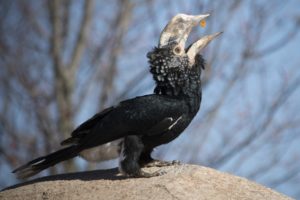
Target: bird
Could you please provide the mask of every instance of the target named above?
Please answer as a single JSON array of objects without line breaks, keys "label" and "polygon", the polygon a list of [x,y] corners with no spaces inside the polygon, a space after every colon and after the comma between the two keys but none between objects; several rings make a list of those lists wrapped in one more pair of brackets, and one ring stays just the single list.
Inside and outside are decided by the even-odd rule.
[{"label": "bird", "polygon": [[144,95],[123,101],[116,105],[105,109],[92,117],[80,125],[72,132],[70,137],[61,142],[63,148],[47,155],[35,159],[22,166],[17,168],[13,171],[19,179],[24,179],[32,176],[46,169],[63,161],[79,156],[89,161],[98,162],[106,160],[114,159],[119,157],[119,171],[124,175],[130,177],[149,177],[158,176],[163,173],[159,171],[150,173],[143,170],[144,167],[158,166],[158,167],[176,164],[176,162],[161,161],[152,158],[151,154],[156,147],[168,143],[178,137],[189,125],[199,110],[202,98],[201,79],[201,72],[205,67],[205,61],[199,52],[211,41],[223,32],[219,32],[202,37],[187,47],[186,44],[187,39],[193,27],[197,26],[201,21],[207,18],[210,14],[194,15],[180,14],[173,16],[160,34],[158,45],[151,50],[147,55],[151,73],[156,84],[153,94]]}]

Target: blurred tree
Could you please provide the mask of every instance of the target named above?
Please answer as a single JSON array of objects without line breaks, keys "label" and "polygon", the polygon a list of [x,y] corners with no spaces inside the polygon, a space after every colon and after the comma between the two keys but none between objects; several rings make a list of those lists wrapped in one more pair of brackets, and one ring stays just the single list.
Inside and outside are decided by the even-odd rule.
[{"label": "blurred tree", "polygon": [[[236,0],[220,1],[161,1],[153,0],[137,1],[131,0],[117,1],[73,1],[67,0],[29,1],[19,0],[9,1],[1,0],[0,5],[0,132],[1,174],[5,167],[13,168],[37,156],[50,152],[59,147],[59,142],[68,136],[74,127],[98,111],[123,99],[151,92],[154,85],[148,72],[145,54],[156,44],[161,30],[170,17],[180,12],[196,14],[208,12],[212,14],[205,30],[195,30],[190,39],[195,40],[201,35],[218,31],[224,31],[223,36],[211,44],[205,54],[207,65],[203,78],[204,84],[204,95],[201,111],[193,123],[179,139],[156,150],[155,156],[162,159],[177,159],[185,162],[205,165],[246,177],[274,188],[300,199],[300,190],[298,186],[300,181],[299,136],[300,117],[298,113],[300,107],[299,98],[300,76],[299,69],[299,38],[300,17],[296,8],[300,6],[299,1],[240,1]],[[60,166],[53,167],[49,173],[72,171],[79,167],[79,162],[69,161]],[[1,185],[7,185],[10,179],[2,179]],[[96,166],[84,165],[84,168],[92,168]],[[1,177],[8,177],[7,173]]]}]

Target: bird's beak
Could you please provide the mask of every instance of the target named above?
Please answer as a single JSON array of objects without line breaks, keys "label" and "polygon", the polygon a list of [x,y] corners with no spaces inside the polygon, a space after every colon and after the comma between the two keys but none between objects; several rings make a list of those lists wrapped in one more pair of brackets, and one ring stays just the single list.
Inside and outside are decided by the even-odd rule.
[{"label": "bird's beak", "polygon": [[162,47],[172,42],[178,42],[176,43],[180,45],[180,47],[184,49],[186,41],[193,27],[199,25],[200,21],[208,17],[209,15],[210,14],[198,15],[194,15],[178,14],[172,18],[166,26],[162,32],[160,38],[158,47]]},{"label": "bird's beak", "polygon": [[[162,32],[160,38],[158,47],[162,47],[172,42],[176,42],[179,46],[181,49],[185,49],[185,45],[188,37],[193,27],[199,25],[201,20],[203,20],[209,16],[209,14],[199,15],[194,15],[178,14],[172,18],[166,26]],[[189,58],[190,63],[193,64],[195,59],[196,54],[200,52],[203,48],[207,46],[207,44],[222,33],[223,32],[219,32],[217,33],[205,36],[201,38],[197,41],[191,45],[187,52],[187,54]]]},{"label": "bird's beak", "polygon": [[207,35],[201,38],[197,41],[191,45],[187,52],[187,55],[189,59],[190,63],[191,64],[193,65],[195,61],[195,57],[197,53],[199,53],[202,49],[208,45],[210,41],[211,41],[215,38],[222,34],[222,32],[218,32],[210,35]]}]

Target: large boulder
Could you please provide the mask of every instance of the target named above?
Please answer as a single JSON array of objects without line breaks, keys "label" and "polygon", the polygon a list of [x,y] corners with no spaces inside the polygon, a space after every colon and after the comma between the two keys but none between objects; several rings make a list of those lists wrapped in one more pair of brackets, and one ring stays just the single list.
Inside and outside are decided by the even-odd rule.
[{"label": "large boulder", "polygon": [[[158,200],[163,199],[202,200],[206,199],[227,200],[225,199],[236,200],[246,200],[250,199],[257,200],[261,199],[272,200],[286,200],[291,198],[258,184],[245,179],[204,167],[183,164],[160,168],[159,170],[165,170],[166,174],[158,177],[148,178],[127,178],[117,175],[117,170],[102,170],[65,174],[41,178],[10,187],[0,193],[0,199],[14,200],[15,199],[25,200],[40,199],[70,199],[74,200],[78,199],[117,200],[130,200],[134,199],[141,200],[148,200],[153,199]],[[148,171],[155,171],[159,168],[148,168]]]}]

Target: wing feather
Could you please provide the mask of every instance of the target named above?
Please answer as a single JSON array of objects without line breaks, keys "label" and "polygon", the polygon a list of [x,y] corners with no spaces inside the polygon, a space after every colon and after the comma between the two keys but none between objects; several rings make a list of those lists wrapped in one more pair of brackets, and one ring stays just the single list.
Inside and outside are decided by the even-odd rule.
[{"label": "wing feather", "polygon": [[159,134],[167,130],[182,114],[186,109],[186,105],[183,100],[174,99],[167,97],[156,95],[148,95],[139,97],[121,102],[118,106],[109,109],[100,113],[99,116],[96,115],[92,118],[80,126],[73,132],[72,137],[77,136],[81,132],[87,128],[90,130],[84,134],[84,137],[82,137],[77,141],[79,145],[82,145],[88,148],[103,144],[130,135],[151,135]]}]

